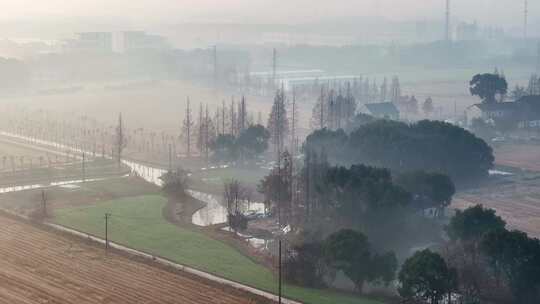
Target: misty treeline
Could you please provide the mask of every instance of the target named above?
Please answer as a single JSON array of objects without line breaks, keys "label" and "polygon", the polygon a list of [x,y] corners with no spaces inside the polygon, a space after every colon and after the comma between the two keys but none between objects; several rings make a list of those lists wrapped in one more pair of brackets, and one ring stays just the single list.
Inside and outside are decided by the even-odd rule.
[{"label": "misty treeline", "polygon": [[27,66],[21,61],[14,59],[0,58],[0,89],[3,89],[1,94],[10,93],[15,93],[17,90],[25,88],[30,84],[31,80],[31,73]]},{"label": "misty treeline", "polygon": [[[84,88],[84,83],[161,80],[185,80],[209,86],[235,86],[248,73],[251,59],[247,51],[239,49],[221,48],[216,59],[213,48],[203,49],[183,50],[175,49],[153,50],[140,50],[121,53],[98,51],[65,51],[54,53],[39,54],[30,58],[16,59],[0,58],[0,88],[4,88],[2,94],[10,93],[16,89],[20,92],[24,89],[34,91],[41,94],[56,93],[71,93],[69,90],[50,90],[46,88],[63,88],[77,84],[79,90]],[[105,89],[131,89],[147,84],[142,82],[131,86],[121,85],[108,85]]]},{"label": "misty treeline", "polygon": [[525,86],[521,86],[517,83],[514,88],[510,91],[510,95],[511,99],[516,100],[518,100],[523,97],[533,95],[540,95],[540,76],[536,74],[533,74],[529,79],[528,84]]},{"label": "misty treeline", "polygon": [[293,151],[299,151],[298,120],[299,115],[295,98],[288,98],[282,90],[277,90],[272,109],[268,116],[250,111],[247,98],[243,97],[237,100],[233,98],[229,101],[223,100],[221,105],[212,109],[202,103],[194,103],[188,98],[181,104],[184,108],[184,114],[179,123],[179,128],[173,131],[159,131],[138,127],[123,120],[121,113],[110,123],[105,123],[87,115],[71,115],[67,117],[51,111],[38,110],[34,111],[21,108],[9,108],[10,120],[5,122],[5,130],[29,137],[35,140],[41,139],[56,143],[59,147],[63,145],[86,151],[94,157],[113,157],[118,160],[124,155],[129,154],[133,157],[140,157],[169,162],[170,167],[176,167],[178,159],[185,157],[200,160],[207,164],[211,162],[247,164],[259,161],[269,148]]},{"label": "misty treeline", "polygon": [[477,178],[486,177],[493,164],[494,159],[491,148],[482,140],[462,128],[443,122],[425,120],[410,124],[387,120],[377,120],[361,115],[368,122],[349,133],[342,130],[331,131],[327,129],[317,130],[308,136],[304,145],[304,151],[324,151],[329,161],[334,164],[347,165],[362,163],[378,167],[388,168],[396,172],[402,172],[420,170],[445,173],[457,181],[473,181]]},{"label": "misty treeline", "polygon": [[520,66],[529,67],[531,62],[536,62],[537,50],[537,41],[531,39],[526,41],[521,39],[517,40],[508,39],[503,42],[486,40],[482,41],[454,41],[450,44],[445,41],[404,45],[395,44],[385,45],[358,45],[337,47],[300,45],[281,50],[281,59],[284,65],[291,65],[316,66],[329,72],[353,72],[361,70],[367,73],[380,73],[386,71],[395,71],[396,67],[405,68],[419,66],[426,68],[444,68],[492,66]]},{"label": "misty treeline", "polygon": [[[221,107],[217,107],[214,113],[210,114],[208,106],[204,109],[201,103],[197,120],[194,120],[189,98],[186,103],[185,115],[182,126],[182,138],[186,148],[186,153],[188,157],[192,156],[194,146],[201,156],[208,161],[211,157],[213,161],[224,162],[255,160],[265,152],[271,144],[276,150],[283,150],[285,146],[291,148],[297,144],[296,132],[298,117],[295,100],[289,102],[283,90],[277,90],[272,108],[267,120],[263,121],[263,115],[259,112],[256,118],[248,110],[248,103],[244,96],[237,104],[233,98],[228,105],[224,100]],[[292,116],[288,117],[289,112]]]},{"label": "misty treeline", "polygon": [[345,130],[352,130],[358,125],[358,120],[355,114],[360,112],[357,111],[363,104],[390,102],[394,104],[400,112],[406,115],[418,115],[423,112],[424,115],[429,117],[435,110],[432,98],[428,97],[422,104],[417,100],[415,96],[403,95],[401,88],[400,81],[398,76],[394,76],[390,82],[385,77],[380,87],[374,79],[371,84],[369,78],[359,77],[347,82],[335,84],[325,83],[319,83],[316,79],[312,85],[298,88],[295,87],[295,92],[300,92],[307,95],[311,99],[316,100],[315,104],[313,108],[310,123],[311,129],[314,130],[326,128],[332,130],[344,129]]}]

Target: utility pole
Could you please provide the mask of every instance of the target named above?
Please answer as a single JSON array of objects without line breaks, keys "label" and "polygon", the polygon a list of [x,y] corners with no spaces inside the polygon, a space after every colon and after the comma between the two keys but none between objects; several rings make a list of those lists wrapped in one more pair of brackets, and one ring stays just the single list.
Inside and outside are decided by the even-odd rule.
[{"label": "utility pole", "polygon": [[172,147],[170,143],[168,147],[169,149],[169,171],[172,172]]},{"label": "utility pole", "polygon": [[281,237],[278,242],[278,249],[279,251],[278,256],[279,261],[278,270],[278,281],[279,279],[278,286],[278,303],[281,304],[282,302],[282,242]]},{"label": "utility pole", "polygon": [[325,99],[324,92],[324,86],[321,86],[320,101],[320,116],[319,121],[320,119],[320,128],[321,130],[324,129],[324,110],[325,104],[324,97]]},{"label": "utility pole", "polygon": [[43,218],[45,219],[47,216],[47,201],[45,191],[46,190],[42,189],[41,194],[42,205],[43,211]]},{"label": "utility pole", "polygon": [[108,233],[108,221],[111,216],[111,214],[109,213],[105,213],[105,246],[107,250],[109,248]]},{"label": "utility pole", "polygon": [[445,26],[445,39],[448,43],[451,39],[450,28],[450,0],[446,0],[446,12],[445,17],[446,21]]},{"label": "utility pole", "polygon": [[296,150],[295,139],[296,141],[296,122],[297,118],[296,115],[296,94],[295,89],[293,86],[292,99],[292,109],[291,130],[291,155],[293,159],[295,158]]}]

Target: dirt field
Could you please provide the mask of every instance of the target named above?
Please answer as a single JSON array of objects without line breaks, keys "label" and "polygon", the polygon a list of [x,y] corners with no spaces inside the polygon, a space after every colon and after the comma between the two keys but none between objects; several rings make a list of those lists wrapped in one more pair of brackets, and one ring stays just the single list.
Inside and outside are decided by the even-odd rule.
[{"label": "dirt field", "polygon": [[536,237],[540,237],[540,180],[534,180],[530,181],[522,181],[518,183],[503,184],[499,184],[458,194],[453,201],[452,207],[459,209],[463,209],[477,204],[481,204],[485,206],[496,210],[498,215],[502,217],[507,223],[510,229],[517,229],[526,232],[531,236]]},{"label": "dirt field", "polygon": [[452,207],[456,209],[463,209],[477,204],[481,204],[489,208],[495,209],[498,215],[502,217],[507,223],[510,229],[517,229],[526,232],[531,236],[540,238],[540,146],[536,145],[504,145],[494,149],[496,161],[496,165],[524,169],[522,172],[517,171],[514,176],[502,177],[486,186],[479,188],[458,193],[453,200]]},{"label": "dirt field", "polygon": [[532,171],[540,171],[540,145],[505,145],[494,149],[496,161],[497,164],[500,165],[512,167],[519,168]]},{"label": "dirt field", "polygon": [[49,303],[166,303],[204,304],[211,303],[229,304],[244,303],[256,303],[255,300],[244,297],[235,292],[184,276],[142,264],[112,253],[105,254],[103,250],[67,239],[0,215],[0,239],[2,243],[0,250],[0,303],[12,304]]}]

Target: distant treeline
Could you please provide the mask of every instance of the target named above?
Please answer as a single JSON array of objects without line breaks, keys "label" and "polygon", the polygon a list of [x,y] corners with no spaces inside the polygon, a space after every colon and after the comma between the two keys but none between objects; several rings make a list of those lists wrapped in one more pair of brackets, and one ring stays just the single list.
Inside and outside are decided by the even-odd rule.
[{"label": "distant treeline", "polygon": [[285,49],[280,51],[280,59],[284,65],[305,66],[316,66],[322,69],[333,72],[346,72],[357,73],[358,71],[378,73],[390,70],[395,71],[401,68],[422,67],[446,68],[480,66],[527,65],[536,63],[537,49],[537,42],[532,40],[526,42],[510,40],[506,41],[456,41],[451,43],[440,41],[425,44],[399,45],[356,45],[339,47],[303,46],[297,46]]}]

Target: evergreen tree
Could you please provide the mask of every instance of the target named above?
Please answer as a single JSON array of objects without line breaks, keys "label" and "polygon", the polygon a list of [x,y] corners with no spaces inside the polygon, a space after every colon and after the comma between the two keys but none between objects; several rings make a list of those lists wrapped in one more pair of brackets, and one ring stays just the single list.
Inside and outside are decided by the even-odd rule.
[{"label": "evergreen tree", "polygon": [[434,109],[433,101],[431,97],[428,97],[425,101],[422,107],[423,110],[426,116],[428,116],[428,117],[433,113]]},{"label": "evergreen tree", "polygon": [[274,101],[269,118],[268,123],[268,130],[270,131],[271,141],[273,145],[276,152],[283,151],[284,144],[286,139],[289,132],[289,122],[287,116],[286,103],[286,99],[285,94],[283,89],[277,91],[275,96]]},{"label": "evergreen tree", "polygon": [[380,100],[381,102],[385,102],[387,97],[388,91],[388,87],[387,78],[385,77],[380,89]]},{"label": "evergreen tree", "polygon": [[321,87],[320,94],[320,95],[312,111],[311,125],[311,129],[314,130],[322,129],[326,127],[327,119],[326,98],[325,96],[324,87]]},{"label": "evergreen tree", "polygon": [[400,100],[401,95],[401,91],[399,79],[396,75],[392,80],[392,82],[390,90],[390,101],[394,103],[398,103]]},{"label": "evergreen tree", "polygon": [[188,96],[186,103],[186,110],[184,119],[182,127],[182,131],[184,139],[185,145],[186,143],[186,151],[188,158],[189,156],[190,158],[191,154],[192,131],[194,123],[193,123],[190,105],[190,101]]}]

